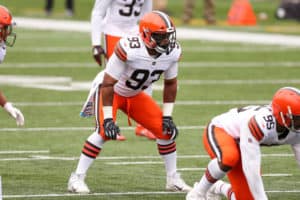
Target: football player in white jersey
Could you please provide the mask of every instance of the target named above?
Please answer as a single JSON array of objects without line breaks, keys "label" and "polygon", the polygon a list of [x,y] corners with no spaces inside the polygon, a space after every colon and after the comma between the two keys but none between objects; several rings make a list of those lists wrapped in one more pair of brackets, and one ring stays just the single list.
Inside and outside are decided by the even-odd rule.
[{"label": "football player in white jersey", "polygon": [[[0,5],[0,62],[1,64],[4,60],[6,53],[6,46],[13,46],[15,41],[16,35],[16,34],[12,32],[12,16],[9,10],[5,7]],[[3,108],[6,111],[15,119],[18,126],[23,126],[24,124],[24,117],[21,111],[12,105],[12,103],[8,102],[6,98],[2,92],[0,90],[0,104]]]},{"label": "football player in white jersey", "polygon": [[[175,138],[179,133],[173,121],[172,116],[173,109],[177,91],[177,80],[178,64],[181,54],[181,49],[176,40],[176,32],[174,24],[166,14],[158,11],[153,11],[148,13],[140,20],[139,27],[140,35],[136,36],[122,38],[118,43],[113,54],[107,64],[102,84],[97,88],[95,109],[97,124],[96,131],[89,136],[84,145],[80,159],[75,172],[71,174],[68,185],[68,190],[72,192],[81,193],[87,193],[90,191],[84,181],[85,176],[89,167],[103,149],[105,142],[111,139],[115,140],[120,133],[120,129],[115,122],[117,111],[120,110],[128,115],[128,121],[131,119],[141,124],[155,134],[158,151],[164,161],[167,176],[166,181],[166,189],[172,191],[188,191],[192,188],[184,182],[177,171],[177,159]],[[163,73],[164,79],[163,105],[162,109],[152,98],[143,91],[153,82],[158,81]]]},{"label": "football player in white jersey", "polygon": [[[232,109],[227,112],[213,118],[204,131],[203,138],[204,147],[212,159],[208,165],[205,173],[200,180],[186,196],[186,200],[214,200],[222,198],[218,194],[222,194],[231,200],[264,200],[268,199],[266,194],[261,176],[261,158],[260,145],[264,145],[268,146],[289,144],[293,150],[297,162],[300,167],[300,90],[293,87],[285,87],[279,89],[275,94],[270,105],[260,106],[250,106]],[[226,174],[231,185],[225,183],[221,180]]]},{"label": "football player in white jersey", "polygon": [[[143,15],[148,12],[152,11],[152,0],[96,0],[92,12],[91,21],[92,29],[91,34],[93,50],[94,60],[101,66],[103,62],[101,58],[103,54],[107,60],[110,58],[119,39],[128,35],[138,35],[138,22]],[[137,136],[144,136],[150,139],[155,140],[155,136],[148,130],[141,126],[142,125],[137,124],[135,131]],[[97,82],[102,75],[97,75],[93,82]],[[151,87],[148,87],[147,92],[150,95],[152,95],[152,91]],[[122,140],[126,138],[122,136],[118,136],[118,140]],[[102,34],[103,33],[104,44],[102,47]]]}]

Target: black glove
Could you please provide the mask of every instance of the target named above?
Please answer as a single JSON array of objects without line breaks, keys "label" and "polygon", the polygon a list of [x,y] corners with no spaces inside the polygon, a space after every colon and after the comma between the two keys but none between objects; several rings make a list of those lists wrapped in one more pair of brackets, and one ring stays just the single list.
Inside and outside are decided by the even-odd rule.
[{"label": "black glove", "polygon": [[116,140],[117,139],[117,135],[121,134],[120,133],[120,130],[118,126],[115,123],[112,118],[106,118],[108,119],[104,119],[104,124],[103,124],[105,135],[109,138],[113,140]]},{"label": "black glove", "polygon": [[171,140],[175,140],[178,134],[178,130],[176,126],[173,121],[172,117],[170,116],[164,116],[163,119],[163,131],[166,135],[167,134],[171,135]]},{"label": "black glove", "polygon": [[105,52],[101,45],[95,45],[97,46],[93,46],[92,52],[93,50],[93,56],[95,60],[98,64],[100,66],[102,66],[102,58],[101,58],[103,54],[105,57]]}]

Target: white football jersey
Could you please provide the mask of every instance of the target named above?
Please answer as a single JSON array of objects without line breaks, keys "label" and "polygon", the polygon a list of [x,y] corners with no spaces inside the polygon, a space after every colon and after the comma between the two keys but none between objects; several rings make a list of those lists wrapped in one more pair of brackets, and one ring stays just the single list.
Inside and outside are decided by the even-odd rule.
[{"label": "white football jersey", "polygon": [[241,126],[247,124],[248,127],[252,134],[257,139],[260,144],[265,145],[270,145],[293,144],[300,143],[300,135],[293,132],[286,133],[286,134],[282,133],[278,133],[276,129],[276,121],[272,113],[271,107],[268,105],[263,106],[249,106],[240,108],[236,108],[232,109],[227,112],[213,118],[211,123],[224,129],[230,135],[235,138],[240,138],[240,134],[244,134],[241,131]]},{"label": "white football jersey", "polygon": [[176,77],[178,72],[178,62],[180,58],[181,54],[181,47],[177,43],[175,48],[168,54],[164,53],[159,56],[158,58],[154,58],[150,56],[142,40],[139,36],[131,36],[133,37],[122,38],[117,45],[115,51],[111,57],[108,62],[105,70],[109,75],[118,80],[114,87],[115,92],[123,96],[128,97],[133,96],[137,94],[148,87],[152,83],[160,79],[161,74],[164,74],[164,79],[172,79]]},{"label": "white football jersey", "polygon": [[249,106],[241,108],[235,108],[212,119],[211,124],[224,129],[231,136],[239,140],[239,146],[241,154],[242,168],[254,199],[260,199],[264,200],[267,199],[264,189],[263,182],[261,176],[261,156],[260,145],[268,145],[266,146],[277,145],[290,144],[294,152],[296,160],[300,167],[300,134],[286,130],[283,134],[276,131],[276,121],[272,113],[271,107],[268,105],[264,106]]},{"label": "white football jersey", "polygon": [[1,64],[4,60],[6,53],[6,46],[4,42],[0,42],[0,62]]},{"label": "white football jersey", "polygon": [[94,6],[92,13],[91,19],[92,31],[92,45],[101,45],[101,33],[103,33],[114,36],[121,37],[138,33],[138,22],[141,17],[146,13],[152,11],[152,0],[96,0]]}]

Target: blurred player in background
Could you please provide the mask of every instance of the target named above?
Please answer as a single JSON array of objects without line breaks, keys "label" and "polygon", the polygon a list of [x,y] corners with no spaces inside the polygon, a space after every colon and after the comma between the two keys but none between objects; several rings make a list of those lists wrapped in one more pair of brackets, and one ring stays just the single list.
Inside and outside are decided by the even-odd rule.
[{"label": "blurred player in background", "polygon": [[[96,0],[92,12],[91,19],[92,31],[91,35],[93,50],[93,55],[96,62],[101,66],[102,64],[102,56],[105,56],[106,60],[110,58],[119,39],[128,35],[138,35],[138,22],[143,15],[148,12],[152,11],[152,0]],[[156,139],[154,135],[148,130],[144,128],[138,124],[135,131],[137,136],[144,136],[150,139]],[[98,85],[99,75],[94,80],[92,85]],[[149,88],[146,90],[149,95],[152,95],[152,89],[150,85]],[[104,37],[104,43],[102,46],[102,33]],[[89,97],[87,101],[94,99]],[[125,139],[123,135],[121,140]]]},{"label": "blurred player in background", "polygon": [[[67,16],[72,17],[74,13],[74,0],[65,0],[65,11]],[[45,11],[47,16],[51,15],[53,11],[54,4],[54,0],[46,0]]]},{"label": "blurred player in background", "polygon": [[[0,5],[0,62],[1,64],[4,60],[6,53],[6,46],[13,46],[16,38],[16,34],[12,31],[13,26],[12,21],[12,16],[9,10],[5,7]],[[0,104],[3,108],[6,111],[15,119],[18,126],[23,126],[24,124],[24,117],[20,110],[16,108],[9,102],[7,102],[7,100],[3,93],[0,90]]]},{"label": "blurred player in background", "polygon": [[[115,141],[120,133],[120,128],[115,124],[117,110],[123,111],[128,117],[130,123],[130,118],[141,124],[155,134],[158,151],[164,161],[167,177],[166,189],[172,191],[183,191],[187,192],[191,189],[181,178],[179,173],[177,173],[177,156],[175,139],[178,133],[176,126],[173,121],[172,114],[177,91],[177,82],[178,64],[181,54],[181,49],[176,40],[176,31],[174,25],[167,14],[157,11],[152,11],[141,18],[139,26],[140,35],[128,36],[120,39],[111,57],[108,61],[102,83],[98,87],[96,93],[95,110],[97,122],[97,126],[96,131],[89,136],[84,145],[80,159],[75,172],[71,174],[68,184],[68,191],[78,193],[87,193],[90,191],[84,181],[88,169],[99,154],[103,149],[105,142],[111,139]],[[144,91],[152,82],[158,81],[163,73],[164,77],[163,104],[163,109],[155,102],[151,96],[147,95]]]},{"label": "blurred player in background", "polygon": [[[239,108],[234,108],[224,113],[213,118],[204,131],[203,138],[204,147],[212,159],[208,165],[205,173],[200,180],[200,182],[195,184],[193,189],[186,195],[186,200],[214,200],[221,199],[220,194],[224,195],[230,200],[268,200],[261,176],[261,157],[260,146],[268,146],[290,144],[295,155],[296,159],[300,167],[300,90],[293,87],[285,87],[278,90],[275,94],[270,105],[258,106],[250,106]],[[231,185],[219,180],[223,178],[226,173]]]}]

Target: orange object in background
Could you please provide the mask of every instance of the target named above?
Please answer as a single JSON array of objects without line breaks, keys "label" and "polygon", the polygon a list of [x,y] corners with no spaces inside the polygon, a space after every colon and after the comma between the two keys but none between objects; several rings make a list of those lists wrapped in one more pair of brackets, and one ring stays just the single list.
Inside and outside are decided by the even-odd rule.
[{"label": "orange object in background", "polygon": [[228,16],[227,21],[229,25],[245,25],[247,26],[256,25],[256,16],[250,3],[248,0],[235,0],[232,4],[232,5],[228,13]]}]

